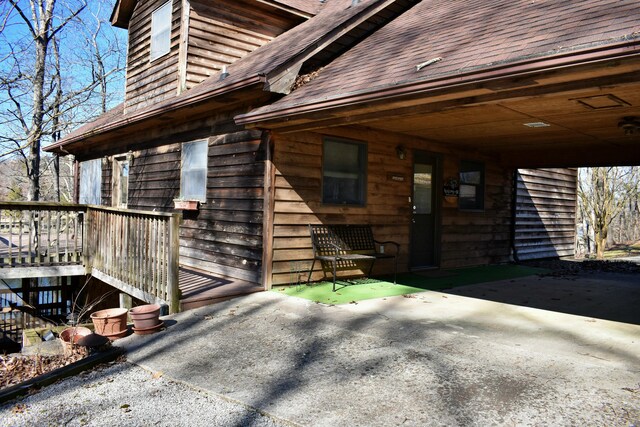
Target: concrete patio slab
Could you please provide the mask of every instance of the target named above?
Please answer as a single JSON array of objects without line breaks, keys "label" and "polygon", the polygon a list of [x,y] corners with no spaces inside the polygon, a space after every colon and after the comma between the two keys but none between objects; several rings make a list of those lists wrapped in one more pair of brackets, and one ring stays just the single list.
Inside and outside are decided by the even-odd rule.
[{"label": "concrete patio slab", "polygon": [[354,425],[640,425],[640,326],[566,314],[436,292],[425,292],[412,297],[394,297],[340,306],[325,306],[267,291],[165,318],[168,329],[151,336],[131,336],[117,342],[128,350],[128,361],[228,398],[232,398],[297,424],[319,426]]}]

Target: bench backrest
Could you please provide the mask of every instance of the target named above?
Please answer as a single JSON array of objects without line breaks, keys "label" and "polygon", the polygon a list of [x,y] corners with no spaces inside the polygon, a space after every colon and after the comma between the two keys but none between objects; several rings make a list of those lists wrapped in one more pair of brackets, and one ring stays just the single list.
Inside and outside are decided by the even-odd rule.
[{"label": "bench backrest", "polygon": [[374,254],[376,251],[372,230],[369,225],[314,225],[309,225],[311,238],[314,252],[314,256],[320,256],[333,255],[337,252],[333,245],[339,246],[338,254],[348,254],[352,253],[365,254]]}]

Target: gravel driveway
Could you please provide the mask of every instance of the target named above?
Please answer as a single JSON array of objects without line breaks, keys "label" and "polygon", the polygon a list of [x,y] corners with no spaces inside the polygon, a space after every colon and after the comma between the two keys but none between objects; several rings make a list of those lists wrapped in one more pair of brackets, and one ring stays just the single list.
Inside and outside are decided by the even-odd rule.
[{"label": "gravel driveway", "polygon": [[5,426],[155,426],[228,426],[239,425],[272,427],[293,425],[263,415],[244,405],[183,384],[169,380],[158,374],[153,374],[137,366],[126,363],[117,363],[59,382],[23,400],[10,402],[0,408],[0,425]]}]

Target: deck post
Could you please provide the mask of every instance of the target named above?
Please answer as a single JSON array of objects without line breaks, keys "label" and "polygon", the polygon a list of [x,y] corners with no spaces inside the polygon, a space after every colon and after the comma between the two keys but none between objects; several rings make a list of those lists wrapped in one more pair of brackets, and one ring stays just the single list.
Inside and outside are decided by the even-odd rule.
[{"label": "deck post", "polygon": [[85,268],[85,272],[87,275],[91,274],[92,268],[92,255],[94,248],[92,244],[93,240],[91,235],[92,231],[92,211],[90,207],[87,207],[82,215],[77,218],[82,218],[82,231],[83,235],[82,242],[82,261]]},{"label": "deck post", "polygon": [[179,301],[180,297],[179,284],[179,228],[181,220],[181,214],[173,214],[170,219],[169,226],[169,247],[168,266],[167,289],[167,299],[169,303],[169,310],[170,314],[179,312]]}]

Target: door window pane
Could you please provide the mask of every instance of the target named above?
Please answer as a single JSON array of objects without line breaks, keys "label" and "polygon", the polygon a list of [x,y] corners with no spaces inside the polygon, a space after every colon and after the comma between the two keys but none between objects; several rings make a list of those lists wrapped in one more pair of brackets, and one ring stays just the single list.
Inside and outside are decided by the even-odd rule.
[{"label": "door window pane", "polygon": [[126,208],[128,204],[128,191],[129,169],[129,161],[125,158],[115,158],[113,165],[113,196],[112,205],[118,207]]},{"label": "door window pane", "polygon": [[432,183],[433,175],[433,166],[425,164],[415,164],[414,169],[414,193],[413,214],[432,214],[433,187]]},{"label": "door window pane", "polygon": [[323,146],[323,183],[322,202],[328,204],[344,204],[361,206],[365,204],[367,150],[365,144],[330,139],[326,139]]}]

